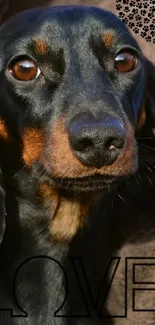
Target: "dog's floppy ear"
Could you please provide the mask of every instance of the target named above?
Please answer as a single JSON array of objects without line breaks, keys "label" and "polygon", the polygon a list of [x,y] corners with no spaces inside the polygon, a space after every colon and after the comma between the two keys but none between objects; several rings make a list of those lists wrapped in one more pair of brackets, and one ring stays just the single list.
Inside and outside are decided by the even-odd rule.
[{"label": "dog's floppy ear", "polygon": [[2,23],[4,19],[5,14],[6,14],[9,9],[10,4],[10,0],[0,0],[0,23]]},{"label": "dog's floppy ear", "polygon": [[5,219],[6,215],[5,214],[5,193],[2,185],[0,185],[0,245],[1,243],[2,242],[5,231],[5,225],[6,227]]},{"label": "dog's floppy ear", "polygon": [[142,123],[141,122],[142,127],[140,129],[138,133],[137,140],[140,145],[141,151],[141,159],[147,163],[147,164],[151,164],[154,165],[155,163],[155,65],[148,60],[146,59],[145,73],[146,77],[146,83],[144,91],[144,103],[141,112],[141,116],[140,116]]},{"label": "dog's floppy ear", "polygon": [[155,134],[155,65],[151,62],[148,60],[146,60],[146,73],[147,77],[146,84],[146,118],[148,114],[149,120],[149,129],[151,126],[154,136]]},{"label": "dog's floppy ear", "polygon": [[145,71],[146,79],[146,83],[144,93],[144,100],[140,118],[140,132],[138,132],[139,135],[143,137],[152,137],[154,134],[154,139],[155,137],[155,65],[153,65],[153,63],[146,59]]}]

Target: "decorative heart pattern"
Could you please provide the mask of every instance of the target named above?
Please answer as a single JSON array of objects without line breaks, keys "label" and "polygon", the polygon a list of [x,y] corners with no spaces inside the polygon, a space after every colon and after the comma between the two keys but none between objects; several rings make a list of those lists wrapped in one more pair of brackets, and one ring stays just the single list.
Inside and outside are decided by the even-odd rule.
[{"label": "decorative heart pattern", "polygon": [[118,11],[119,17],[129,28],[133,30],[135,34],[138,34],[148,42],[150,42],[155,43],[155,0],[116,0],[116,10]]}]

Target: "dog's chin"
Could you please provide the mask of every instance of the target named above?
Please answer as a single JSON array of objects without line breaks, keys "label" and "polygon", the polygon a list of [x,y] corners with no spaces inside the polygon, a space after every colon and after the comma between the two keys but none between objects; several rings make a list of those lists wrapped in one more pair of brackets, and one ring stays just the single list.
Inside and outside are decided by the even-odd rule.
[{"label": "dog's chin", "polygon": [[57,177],[58,178],[51,177],[52,182],[54,182],[55,186],[61,189],[71,193],[98,193],[109,191],[120,183],[122,179],[122,176],[121,178],[109,176],[95,175],[97,176],[92,176],[73,178],[62,178],[64,179]]},{"label": "dog's chin", "polygon": [[81,194],[88,193],[101,193],[106,191],[110,191],[110,190],[118,185],[124,180],[125,176],[121,175],[120,176],[110,175],[104,175],[98,174],[94,175],[90,175],[83,177],[81,176],[73,178],[74,177],[61,177],[57,176],[57,177],[50,173],[47,169],[42,173],[43,168],[40,164],[36,164],[34,168],[34,172],[35,176],[38,175],[37,179],[41,179],[41,183],[46,183],[53,187],[69,193],[83,193]]}]

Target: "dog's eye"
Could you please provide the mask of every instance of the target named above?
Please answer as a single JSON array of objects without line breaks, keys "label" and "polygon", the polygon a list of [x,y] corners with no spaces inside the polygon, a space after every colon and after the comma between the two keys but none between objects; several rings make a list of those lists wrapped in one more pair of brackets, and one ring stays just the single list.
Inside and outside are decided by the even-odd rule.
[{"label": "dog's eye", "polygon": [[37,65],[32,59],[28,58],[24,58],[15,61],[9,65],[9,71],[14,78],[20,81],[30,81],[35,79],[38,78],[41,72],[41,71]]},{"label": "dog's eye", "polygon": [[130,51],[123,51],[125,52],[121,52],[116,56],[115,61],[115,69],[116,71],[124,73],[129,72],[135,69],[137,65],[138,61],[138,59],[135,53],[133,53]]}]

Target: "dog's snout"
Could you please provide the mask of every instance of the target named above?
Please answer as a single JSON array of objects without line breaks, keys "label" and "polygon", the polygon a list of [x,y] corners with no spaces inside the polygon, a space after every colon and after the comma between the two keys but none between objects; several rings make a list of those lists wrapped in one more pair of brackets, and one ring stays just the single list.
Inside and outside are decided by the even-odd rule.
[{"label": "dog's snout", "polygon": [[94,118],[89,118],[85,116],[84,118],[77,118],[72,121],[69,128],[69,140],[71,149],[80,161],[85,165],[97,168],[100,168],[104,166],[113,164],[116,161],[124,146],[125,140],[125,131],[123,125],[117,118],[113,117],[108,117],[101,120],[97,120]]}]

